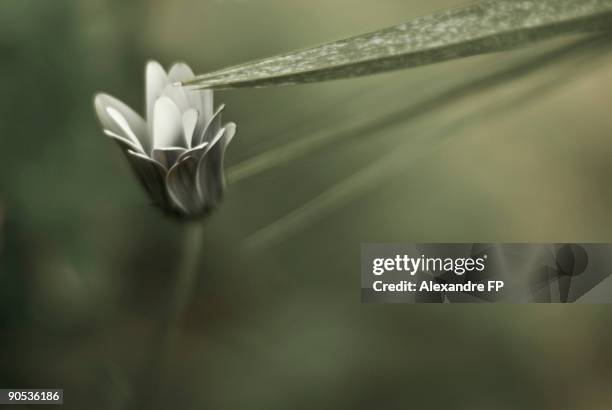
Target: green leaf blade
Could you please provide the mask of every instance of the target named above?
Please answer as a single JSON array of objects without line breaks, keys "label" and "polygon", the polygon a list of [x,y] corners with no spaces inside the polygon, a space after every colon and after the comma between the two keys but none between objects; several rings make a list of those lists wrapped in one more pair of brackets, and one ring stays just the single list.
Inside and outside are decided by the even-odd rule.
[{"label": "green leaf blade", "polygon": [[519,47],[563,35],[612,29],[612,0],[486,0],[463,7],[416,19],[397,26],[366,34],[229,68],[200,76],[182,85],[200,88],[220,89],[298,84],[348,78],[442,62],[453,59],[506,50]]}]

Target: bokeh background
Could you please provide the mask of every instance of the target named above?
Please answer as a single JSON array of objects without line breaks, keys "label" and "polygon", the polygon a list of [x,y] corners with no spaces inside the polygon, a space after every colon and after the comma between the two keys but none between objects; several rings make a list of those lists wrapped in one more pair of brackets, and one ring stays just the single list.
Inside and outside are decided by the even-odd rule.
[{"label": "bokeh background", "polygon": [[229,187],[223,207],[206,223],[197,281],[163,370],[148,372],[184,246],[185,227],[161,216],[149,203],[114,143],[102,134],[92,110],[93,93],[104,90],[143,112],[145,61],[156,58],[166,66],[183,59],[199,73],[396,24],[413,17],[462,4],[456,0],[311,0],[307,2],[276,0],[53,0],[2,0],[0,12],[0,388],[64,387],[66,408],[83,409],[313,409],[612,409],[612,308],[605,306],[457,306],[362,305],[360,301],[359,256],[362,241],[612,241],[612,59],[606,42],[564,38],[524,49],[365,78],[293,87],[217,92],[216,100],[227,104],[225,118],[238,123],[238,134],[228,152]]}]

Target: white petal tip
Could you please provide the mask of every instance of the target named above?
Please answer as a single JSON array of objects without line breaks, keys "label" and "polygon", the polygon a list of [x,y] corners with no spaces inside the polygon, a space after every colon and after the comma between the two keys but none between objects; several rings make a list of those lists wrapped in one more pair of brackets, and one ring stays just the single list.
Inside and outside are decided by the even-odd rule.
[{"label": "white petal tip", "polygon": [[103,109],[104,109],[107,104],[108,106],[108,100],[112,98],[111,96],[107,94],[102,92],[99,92],[95,94],[93,99],[94,105]]},{"label": "white petal tip", "polygon": [[158,62],[153,60],[149,60],[146,65],[145,72],[145,74],[146,78],[150,78],[149,77],[157,79],[164,78],[167,74],[165,70],[162,65]]}]

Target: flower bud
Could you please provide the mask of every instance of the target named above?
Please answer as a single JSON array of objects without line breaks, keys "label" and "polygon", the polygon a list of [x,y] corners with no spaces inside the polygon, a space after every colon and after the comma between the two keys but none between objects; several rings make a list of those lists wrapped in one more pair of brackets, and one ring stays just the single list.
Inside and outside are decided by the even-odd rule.
[{"label": "flower bud", "polygon": [[209,90],[187,90],[176,83],[195,78],[192,71],[185,63],[176,63],[167,74],[158,62],[148,62],[146,69],[146,120],[122,102],[106,94],[96,94],[94,102],[96,112],[105,133],[119,144],[134,172],[154,204],[167,214],[188,219],[206,216],[219,205],[222,199],[225,185],[224,170],[224,154],[236,131],[236,125],[232,123],[222,124],[221,116],[224,106],[213,109],[213,92]]}]

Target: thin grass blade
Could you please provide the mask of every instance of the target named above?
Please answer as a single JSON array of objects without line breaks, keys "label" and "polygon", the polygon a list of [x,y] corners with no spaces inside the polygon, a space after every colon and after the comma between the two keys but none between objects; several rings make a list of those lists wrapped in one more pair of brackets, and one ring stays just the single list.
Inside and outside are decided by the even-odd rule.
[{"label": "thin grass blade", "polygon": [[[243,243],[244,248],[256,251],[262,251],[274,244],[278,244],[343,207],[348,205],[363,195],[383,185],[385,180],[402,171],[408,169],[444,147],[444,143],[459,132],[468,128],[487,118],[500,115],[543,96],[552,91],[558,91],[560,86],[570,84],[572,79],[578,78],[592,67],[598,64],[598,58],[602,56],[583,56],[582,62],[507,100],[500,101],[495,104],[479,108],[468,114],[452,120],[437,127],[435,120],[425,121],[415,132],[415,136],[411,140],[399,145],[391,152],[383,156],[305,203],[247,237]],[[420,149],[413,149],[418,142]]]}]

